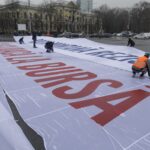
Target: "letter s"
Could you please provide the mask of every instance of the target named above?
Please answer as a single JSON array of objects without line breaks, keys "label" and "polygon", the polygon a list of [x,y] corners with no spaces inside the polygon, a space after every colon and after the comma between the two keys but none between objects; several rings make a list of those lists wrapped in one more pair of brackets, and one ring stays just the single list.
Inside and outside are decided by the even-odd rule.
[{"label": "letter s", "polygon": [[81,91],[74,93],[71,94],[67,93],[67,91],[72,89],[74,89],[68,86],[64,86],[56,89],[51,92],[57,97],[64,99],[75,99],[84,97],[89,95],[95,91],[98,87],[101,84],[106,83],[110,83],[110,85],[109,86],[114,88],[118,88],[123,85],[122,84],[122,83],[118,81],[111,80],[107,80],[103,79],[105,80],[96,80],[89,83],[84,87]]}]

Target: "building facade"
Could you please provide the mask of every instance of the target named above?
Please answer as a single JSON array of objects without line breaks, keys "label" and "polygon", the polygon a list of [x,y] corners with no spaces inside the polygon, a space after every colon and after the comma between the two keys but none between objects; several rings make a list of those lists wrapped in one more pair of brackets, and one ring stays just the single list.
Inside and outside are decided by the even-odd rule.
[{"label": "building facade", "polygon": [[96,21],[97,21],[94,15],[95,14],[85,14],[80,11],[77,6],[77,5],[72,2],[65,4],[57,3],[53,3],[48,5],[42,6],[33,6],[21,3],[15,2],[17,3],[10,4],[3,6],[0,7],[0,32],[8,33],[12,33],[18,30],[17,25],[20,24],[25,24],[27,28],[27,32],[31,33],[31,32],[35,30],[36,31],[41,32],[45,34],[57,33],[61,33],[65,31],[70,32],[74,32],[79,33],[83,32],[87,34],[94,33],[96,28],[94,26],[96,25]]}]

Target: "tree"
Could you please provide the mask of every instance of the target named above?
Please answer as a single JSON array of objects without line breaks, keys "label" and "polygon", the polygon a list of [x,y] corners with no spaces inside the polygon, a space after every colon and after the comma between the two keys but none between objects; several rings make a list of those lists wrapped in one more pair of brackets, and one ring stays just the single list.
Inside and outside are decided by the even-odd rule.
[{"label": "tree", "polygon": [[[127,30],[127,27],[129,19],[129,14],[127,10],[125,9],[115,8],[111,9],[106,5],[102,5],[99,9],[95,11],[95,16],[96,14],[97,18],[100,18],[102,23],[102,27],[105,33],[106,32],[112,33],[115,32],[120,32],[124,30]],[[101,24],[96,24],[99,25]]]},{"label": "tree", "polygon": [[136,4],[135,4],[131,11],[131,16],[130,14],[131,20],[131,27],[134,32],[149,32],[150,30],[150,18],[149,13],[150,15],[150,3],[146,2],[141,2]]},{"label": "tree", "polygon": [[56,10],[52,2],[51,1],[51,0],[49,1],[51,2],[47,2],[46,0],[44,0],[42,4],[42,8],[41,6],[43,12],[46,13],[47,17],[48,17],[47,20],[48,26],[47,30],[47,34],[50,34],[52,30],[52,25],[53,21],[52,23],[52,18],[56,12]]}]

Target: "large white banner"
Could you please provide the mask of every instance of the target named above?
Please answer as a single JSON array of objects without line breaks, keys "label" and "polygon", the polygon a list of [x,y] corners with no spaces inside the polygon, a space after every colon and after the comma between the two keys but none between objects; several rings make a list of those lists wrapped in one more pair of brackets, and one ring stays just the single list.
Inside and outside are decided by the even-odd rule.
[{"label": "large white banner", "polygon": [[[118,69],[92,61],[87,61],[80,58],[64,55],[57,53],[45,53],[43,48],[32,49],[30,42],[20,47],[11,43],[0,43],[0,67],[1,101],[0,105],[2,113],[0,131],[0,139],[2,139],[1,148],[7,150],[16,150],[20,149],[20,145],[26,150],[85,150],[131,150],[150,149],[149,139],[150,141],[150,122],[147,116],[150,112],[150,103],[149,99],[150,93],[149,79],[147,78],[142,79],[136,78],[132,78],[131,72]],[[4,125],[9,123],[9,130],[13,129],[17,132],[7,132],[7,126]],[[60,51],[62,48],[57,49],[55,46],[56,51]],[[101,58],[104,60],[108,60],[108,58]],[[115,62],[117,60],[110,60]],[[10,123],[11,120],[13,124]]]}]

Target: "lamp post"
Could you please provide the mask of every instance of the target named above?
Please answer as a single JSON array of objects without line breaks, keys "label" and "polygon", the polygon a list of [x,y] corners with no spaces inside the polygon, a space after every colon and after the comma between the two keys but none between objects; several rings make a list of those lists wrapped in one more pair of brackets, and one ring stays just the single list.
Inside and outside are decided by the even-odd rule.
[{"label": "lamp post", "polygon": [[31,6],[30,0],[28,0],[28,24],[30,34],[32,31],[32,22],[31,21],[32,17],[30,13],[29,14],[30,4]]},{"label": "lamp post", "polygon": [[127,29],[129,32],[130,28],[131,18],[131,10],[128,10],[128,20]]}]

